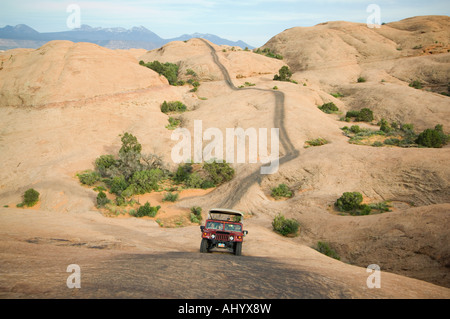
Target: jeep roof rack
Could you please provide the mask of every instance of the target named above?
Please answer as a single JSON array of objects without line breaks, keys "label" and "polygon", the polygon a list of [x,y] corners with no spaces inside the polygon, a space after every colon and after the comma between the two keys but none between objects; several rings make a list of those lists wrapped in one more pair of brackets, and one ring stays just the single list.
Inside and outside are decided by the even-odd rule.
[{"label": "jeep roof rack", "polygon": [[[241,212],[236,210],[221,208],[212,208],[214,209],[210,209],[208,214],[208,218],[213,219],[223,220],[227,220],[229,219],[229,215],[236,216],[240,216],[242,219],[244,216],[245,215]],[[224,219],[223,216],[221,219],[221,215],[225,215]]]}]

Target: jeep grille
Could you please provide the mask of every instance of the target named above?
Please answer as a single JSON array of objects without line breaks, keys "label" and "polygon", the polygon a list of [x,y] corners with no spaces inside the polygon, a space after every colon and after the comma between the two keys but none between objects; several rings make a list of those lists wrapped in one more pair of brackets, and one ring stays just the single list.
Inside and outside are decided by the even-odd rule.
[{"label": "jeep grille", "polygon": [[215,239],[219,241],[228,241],[229,239],[229,234],[220,233],[216,233],[216,237]]}]

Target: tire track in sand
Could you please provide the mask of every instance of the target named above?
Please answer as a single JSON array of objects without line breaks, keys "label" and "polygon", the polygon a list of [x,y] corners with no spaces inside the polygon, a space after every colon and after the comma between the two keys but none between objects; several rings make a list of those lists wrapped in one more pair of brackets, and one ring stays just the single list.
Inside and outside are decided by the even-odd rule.
[{"label": "tire track in sand", "polygon": [[[284,155],[279,160],[279,166],[298,157],[299,151],[295,149],[287,132],[285,125],[285,94],[281,91],[276,91],[268,89],[256,88],[237,88],[232,81],[227,69],[225,67],[220,61],[216,51],[212,45],[204,39],[199,39],[207,45],[210,50],[214,62],[222,72],[225,82],[230,89],[234,91],[247,90],[253,90],[272,93],[275,98],[275,112],[273,120],[273,124],[275,128],[279,128],[279,140],[284,151]],[[234,190],[221,204],[222,207],[229,207],[231,208],[237,204],[251,186],[256,183],[260,184],[263,176],[260,172],[260,168],[259,168],[240,180],[237,186]]]}]

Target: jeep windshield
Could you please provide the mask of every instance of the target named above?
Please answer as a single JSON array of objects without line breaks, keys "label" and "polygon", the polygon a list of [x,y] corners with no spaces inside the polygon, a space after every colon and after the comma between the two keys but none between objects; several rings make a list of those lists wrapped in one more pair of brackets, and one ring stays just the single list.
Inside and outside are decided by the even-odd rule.
[{"label": "jeep windshield", "polygon": [[207,230],[208,229],[217,230],[223,230],[223,223],[220,222],[208,221],[206,225]]},{"label": "jeep windshield", "polygon": [[242,232],[242,226],[238,224],[226,223],[214,221],[208,221],[206,225],[207,230],[208,229],[215,230],[221,230],[238,232]]}]

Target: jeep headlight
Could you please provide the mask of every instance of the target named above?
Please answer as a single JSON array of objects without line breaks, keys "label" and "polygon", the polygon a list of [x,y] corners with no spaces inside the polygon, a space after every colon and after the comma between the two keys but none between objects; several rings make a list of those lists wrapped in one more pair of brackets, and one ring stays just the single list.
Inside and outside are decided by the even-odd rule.
[{"label": "jeep headlight", "polygon": [[215,234],[212,234],[211,237],[213,239],[215,239]]},{"label": "jeep headlight", "polygon": [[235,237],[231,236],[228,238],[232,241],[235,239],[233,238]]}]

